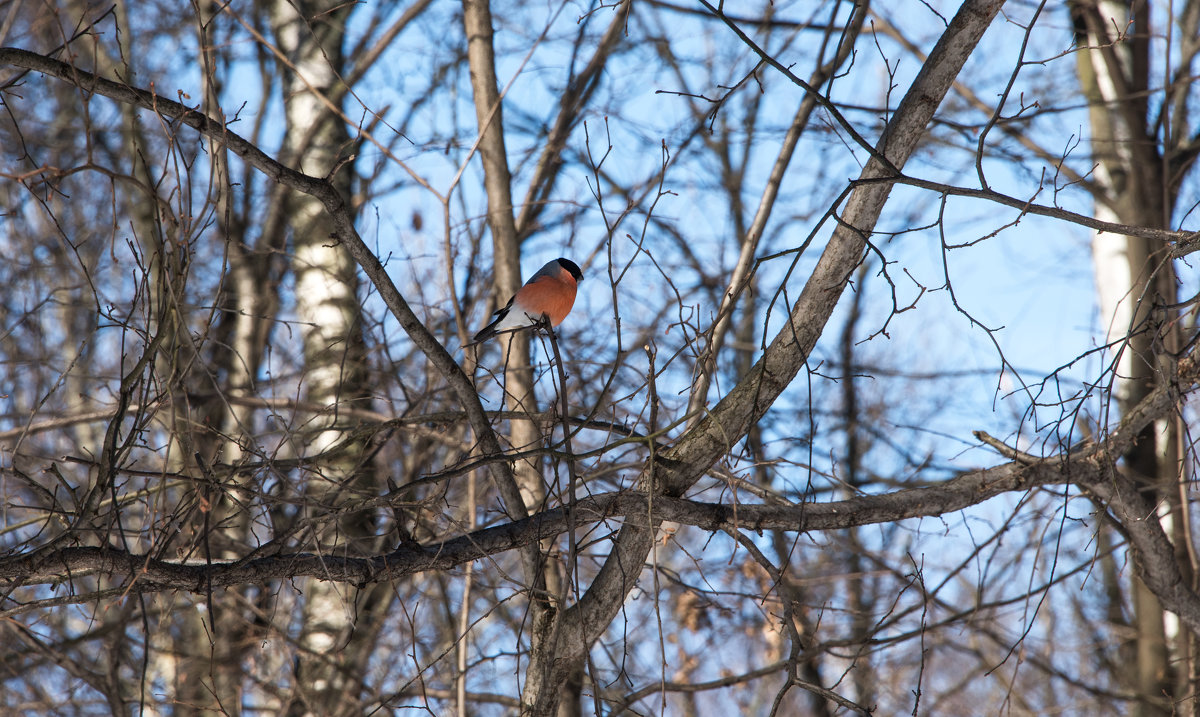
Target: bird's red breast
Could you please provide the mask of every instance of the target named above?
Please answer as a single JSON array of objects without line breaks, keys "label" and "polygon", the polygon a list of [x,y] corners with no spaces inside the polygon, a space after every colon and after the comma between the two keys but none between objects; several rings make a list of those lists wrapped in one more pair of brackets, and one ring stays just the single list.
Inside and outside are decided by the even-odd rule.
[{"label": "bird's red breast", "polygon": [[515,295],[513,302],[514,308],[535,316],[547,315],[552,326],[558,326],[566,317],[572,308],[577,292],[577,282],[568,270],[560,267],[556,276],[543,276],[522,286]]}]

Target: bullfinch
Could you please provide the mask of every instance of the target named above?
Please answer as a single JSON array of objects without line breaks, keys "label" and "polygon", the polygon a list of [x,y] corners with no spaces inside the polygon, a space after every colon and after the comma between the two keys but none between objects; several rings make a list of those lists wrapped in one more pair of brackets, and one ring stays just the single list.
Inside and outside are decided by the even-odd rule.
[{"label": "bullfinch", "polygon": [[559,258],[549,262],[529,278],[504,307],[495,312],[493,321],[475,335],[469,345],[477,344],[494,336],[498,333],[535,325],[545,317],[552,326],[558,326],[565,318],[572,308],[576,295],[578,283],[584,279],[579,268],[573,261],[564,258]]}]

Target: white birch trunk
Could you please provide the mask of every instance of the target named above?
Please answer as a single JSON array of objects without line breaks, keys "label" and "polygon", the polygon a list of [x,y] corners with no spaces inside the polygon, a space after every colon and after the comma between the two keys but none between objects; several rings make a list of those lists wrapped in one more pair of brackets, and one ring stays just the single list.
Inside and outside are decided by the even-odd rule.
[{"label": "white birch trunk", "polygon": [[[1100,191],[1094,214],[1105,221],[1143,226],[1167,226],[1171,199],[1161,192],[1163,166],[1153,131],[1147,128],[1146,94],[1149,87],[1145,76],[1146,46],[1139,46],[1138,35],[1149,31],[1148,13],[1133,14],[1126,4],[1104,0],[1075,3],[1077,36],[1084,46],[1079,52],[1077,66],[1084,93],[1088,97],[1096,188]],[[1165,358],[1162,353],[1162,317],[1153,315],[1153,306],[1174,303],[1174,274],[1162,246],[1142,238],[1095,232],[1092,238],[1092,257],[1099,314],[1114,363],[1113,394],[1123,415],[1165,378]],[[1129,686],[1142,698],[1134,706],[1138,715],[1166,715],[1172,712],[1170,696],[1175,692],[1173,669],[1188,670],[1178,662],[1181,646],[1177,621],[1137,577],[1132,587],[1135,641],[1130,651],[1135,662]],[[1125,467],[1160,508],[1158,518],[1167,535],[1176,537],[1176,518],[1181,507],[1172,484],[1177,480],[1171,457],[1173,440],[1168,422],[1160,421],[1143,433],[1136,447],[1125,457]]]},{"label": "white birch trunk", "polygon": [[[304,399],[325,409],[309,417],[304,452],[314,458],[338,446],[336,456],[320,457],[306,474],[305,500],[308,516],[324,527],[315,534],[321,550],[367,549],[374,531],[369,515],[342,508],[355,497],[353,487],[370,490],[375,480],[370,466],[364,464],[364,445],[341,445],[346,435],[342,408],[368,406],[356,263],[343,247],[332,241],[333,225],[319,201],[307,196],[293,195],[288,202],[293,235],[292,268],[295,281],[296,314],[304,333]],[[278,46],[286,59],[285,110],[288,128],[284,145],[285,159],[299,170],[318,176],[329,176],[346,201],[350,201],[352,163],[345,161],[351,138],[340,112],[344,27],[351,7],[337,0],[274,0],[270,6],[270,20]],[[335,715],[363,712],[358,700],[362,668],[374,631],[359,616],[372,615],[382,589],[364,590],[328,581],[308,580],[304,586],[294,694],[289,714]],[[336,511],[340,513],[334,521],[325,517]]]}]

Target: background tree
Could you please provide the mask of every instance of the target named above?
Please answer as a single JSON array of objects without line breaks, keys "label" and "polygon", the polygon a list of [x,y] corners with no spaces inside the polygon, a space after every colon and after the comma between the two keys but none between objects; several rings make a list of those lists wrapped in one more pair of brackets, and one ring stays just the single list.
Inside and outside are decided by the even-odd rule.
[{"label": "background tree", "polygon": [[[1195,711],[1191,640],[1200,628],[1190,520],[1195,320],[1193,129],[1197,4],[902,3],[833,2],[732,7],[652,1],[581,6],[421,1],[386,7],[290,2],[94,7],[79,3],[10,4],[1,23],[6,266],[0,267],[0,346],[5,368],[0,488],[3,492],[4,709],[27,712],[353,714],[421,708],[440,713],[999,713]],[[462,352],[460,346],[535,267],[560,254],[577,260],[586,276],[575,311],[554,334],[524,332]],[[1113,265],[1107,237],[1119,237],[1120,279],[1092,278],[1091,263]]]},{"label": "background tree", "polygon": [[[1188,83],[1170,66],[1162,68],[1165,85],[1151,84],[1152,49],[1162,25],[1148,3],[1127,7],[1110,3],[1075,3],[1072,8],[1078,44],[1087,49],[1077,54],[1081,87],[1088,100],[1097,217],[1117,223],[1169,229],[1176,212],[1180,186],[1195,159],[1198,146],[1185,114]],[[1115,349],[1115,371],[1111,387],[1123,414],[1133,409],[1158,384],[1168,382],[1181,346],[1176,278],[1169,247],[1143,237],[1097,232],[1093,238],[1093,253],[1102,319],[1109,321],[1107,337]],[[1194,647],[1187,633],[1179,631],[1169,613],[1165,615],[1156,596],[1139,580],[1131,590],[1136,648],[1136,681],[1129,686],[1146,696],[1139,712],[1146,714],[1171,714],[1175,702],[1188,697],[1195,683]],[[1181,491],[1181,447],[1189,441],[1180,431],[1184,424],[1167,415],[1147,426],[1124,461],[1144,492],[1159,508],[1163,529],[1174,539],[1182,572],[1191,583],[1194,570],[1188,534],[1191,520],[1186,491]],[[1195,6],[1179,18],[1177,32],[1192,39],[1200,28]],[[1196,52],[1194,40],[1188,39],[1182,48],[1185,60]],[[1150,99],[1157,94],[1161,99],[1152,114]]]}]

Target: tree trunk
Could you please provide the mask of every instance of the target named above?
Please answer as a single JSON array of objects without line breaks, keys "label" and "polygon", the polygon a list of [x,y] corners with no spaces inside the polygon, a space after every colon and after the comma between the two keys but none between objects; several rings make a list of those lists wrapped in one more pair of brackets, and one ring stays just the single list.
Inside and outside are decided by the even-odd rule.
[{"label": "tree trunk", "polygon": [[[1071,4],[1078,44],[1077,69],[1084,94],[1088,98],[1092,149],[1095,163],[1096,216],[1102,220],[1160,228],[1169,228],[1173,202],[1166,167],[1148,116],[1150,31],[1149,4],[1142,3],[1131,13],[1127,4],[1092,0],[1078,0]],[[1176,283],[1167,245],[1144,238],[1096,232],[1092,238],[1093,264],[1100,312],[1115,359],[1114,391],[1121,414],[1126,414],[1171,374],[1167,306],[1175,303]],[[1176,688],[1175,670],[1188,675],[1190,667],[1179,662],[1184,644],[1174,616],[1164,612],[1157,597],[1135,576],[1132,587],[1135,643],[1129,651],[1135,663],[1128,686],[1140,696],[1139,715],[1171,715]],[[1148,500],[1160,507],[1159,518],[1167,535],[1179,539],[1183,506],[1180,501],[1178,451],[1170,421],[1161,420],[1146,428],[1124,460]]]},{"label": "tree trunk", "polygon": [[[220,453],[215,433],[209,430],[221,406],[205,362],[198,359],[183,305],[190,274],[193,235],[171,212],[170,192],[157,193],[162,179],[154,167],[152,133],[143,129],[143,115],[130,105],[121,105],[131,175],[137,178],[146,195],[134,196],[128,211],[146,270],[153,335],[160,341],[153,366],[160,389],[170,399],[166,419],[171,437],[163,470],[193,477],[189,487],[163,491],[160,502],[180,520],[177,543],[170,547],[194,560],[231,558],[219,546],[237,544],[245,525],[244,517],[231,520],[221,493],[208,483],[203,468]],[[151,600],[159,615],[159,626],[148,636],[147,683],[157,682],[169,690],[175,716],[218,711],[239,715],[243,682],[239,666],[246,626],[234,593],[162,595]],[[120,57],[97,56],[101,70],[136,77],[140,60],[130,44],[134,35],[130,3],[123,1],[114,6]],[[222,172],[215,163],[214,174]],[[123,520],[137,520],[131,514]]]},{"label": "tree trunk", "polygon": [[[332,239],[334,227],[322,203],[306,195],[291,194],[287,199],[293,242],[292,269],[295,280],[296,314],[304,333],[304,399],[323,408],[309,418],[303,449],[313,461],[305,473],[305,518],[315,521],[316,551],[356,555],[374,549],[376,528],[370,512],[353,510],[352,504],[375,489],[377,478],[360,441],[345,442],[347,422],[339,413],[346,407],[367,409],[370,401],[358,290],[358,272],[352,257]],[[352,186],[351,138],[341,112],[344,34],[351,7],[338,0],[275,0],[270,7],[270,25],[284,58],[286,133],[283,152],[287,162],[307,174],[331,177],[334,186],[349,204]],[[304,601],[291,714],[335,715],[361,713],[359,701],[363,669],[376,633],[375,618],[391,591],[389,586],[359,587],[312,579],[303,586]]]},{"label": "tree trunk", "polygon": [[[487,222],[492,235],[495,291],[499,301],[511,296],[521,287],[521,244],[514,217],[510,174],[505,146],[502,101],[495,72],[492,18],[488,0],[464,0],[464,28],[468,45],[468,58],[479,135],[478,151],[483,165],[488,205]],[[578,662],[567,679],[553,686],[545,681],[550,678],[549,664],[542,660],[558,609],[563,587],[554,560],[526,553],[525,562],[533,625],[529,662],[523,694],[537,694],[549,705],[558,705],[559,714],[565,716],[578,713],[583,664]],[[512,411],[532,413],[538,412],[530,355],[530,332],[510,332],[499,337],[505,363],[504,384],[506,407]],[[516,462],[513,470],[527,511],[535,511],[545,504],[546,488],[540,460],[533,458]],[[519,451],[540,446],[544,436],[535,421],[515,419],[510,421],[510,442]]]}]

